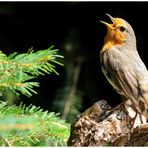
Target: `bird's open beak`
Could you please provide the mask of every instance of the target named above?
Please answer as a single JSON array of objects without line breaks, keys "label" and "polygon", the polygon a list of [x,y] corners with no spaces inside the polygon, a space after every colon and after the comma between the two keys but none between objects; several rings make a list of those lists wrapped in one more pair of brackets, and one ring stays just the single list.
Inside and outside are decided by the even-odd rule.
[{"label": "bird's open beak", "polygon": [[[106,25],[107,27],[108,28],[113,29],[113,28],[112,24],[110,24],[104,21],[99,21],[102,23]],[[115,20],[116,19],[111,16],[112,15],[106,14],[111,20],[114,24]]]}]

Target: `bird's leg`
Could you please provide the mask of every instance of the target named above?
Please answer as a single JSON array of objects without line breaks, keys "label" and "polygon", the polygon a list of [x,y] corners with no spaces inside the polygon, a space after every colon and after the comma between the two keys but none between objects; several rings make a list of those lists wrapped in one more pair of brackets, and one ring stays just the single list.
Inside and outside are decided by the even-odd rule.
[{"label": "bird's leg", "polygon": [[140,117],[141,124],[143,124],[144,123],[141,115],[139,115]]},{"label": "bird's leg", "polygon": [[[141,113],[140,115],[139,113],[139,117],[142,125],[144,123],[142,117]],[[140,124],[136,127],[138,127],[138,132],[140,135]]]}]

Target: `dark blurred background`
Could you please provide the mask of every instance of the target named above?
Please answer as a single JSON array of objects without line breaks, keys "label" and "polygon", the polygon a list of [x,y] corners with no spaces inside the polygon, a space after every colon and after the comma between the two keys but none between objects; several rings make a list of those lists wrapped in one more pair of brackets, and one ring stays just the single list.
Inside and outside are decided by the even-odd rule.
[{"label": "dark blurred background", "polygon": [[147,43],[148,25],[148,2],[76,2],[72,2],[0,2],[0,50],[9,55],[11,53],[15,52],[21,53],[26,52],[31,47],[33,47],[35,51],[45,49],[53,45],[61,51],[59,53],[65,57],[60,62],[64,63],[63,67],[57,65],[56,69],[60,75],[53,74],[37,78],[40,83],[40,88],[34,88],[38,91],[38,95],[34,95],[30,99],[22,95],[21,96],[17,103],[23,102],[25,105],[33,104],[47,110],[61,113],[61,117],[70,121],[78,114],[83,111],[97,101],[101,99],[106,99],[111,106],[117,105],[120,101],[120,97],[112,88],[102,73],[101,70],[99,58],[99,53],[102,47],[105,34],[106,34],[106,29],[104,25],[99,22],[99,20],[109,21],[108,17],[104,14],[108,13],[115,17],[121,17],[128,21],[134,28],[137,39],[137,45],[142,59],[148,68],[148,53],[147,55],[148,47]]}]

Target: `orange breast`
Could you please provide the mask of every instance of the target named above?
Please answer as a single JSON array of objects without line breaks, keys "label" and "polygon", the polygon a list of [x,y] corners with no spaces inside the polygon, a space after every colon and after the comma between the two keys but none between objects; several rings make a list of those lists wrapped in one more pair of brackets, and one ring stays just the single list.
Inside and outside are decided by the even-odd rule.
[{"label": "orange breast", "polygon": [[113,34],[113,35],[111,38],[107,33],[107,36],[105,38],[103,47],[101,51],[101,52],[105,52],[103,51],[107,50],[116,45],[124,45],[123,37],[122,39],[120,35],[119,37],[119,34]]}]

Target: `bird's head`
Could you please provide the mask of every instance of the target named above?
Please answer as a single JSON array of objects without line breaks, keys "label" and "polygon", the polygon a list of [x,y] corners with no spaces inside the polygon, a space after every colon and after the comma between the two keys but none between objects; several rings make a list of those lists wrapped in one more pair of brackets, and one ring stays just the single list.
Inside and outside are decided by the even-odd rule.
[{"label": "bird's head", "polygon": [[106,22],[102,21],[100,21],[100,22],[106,25],[107,29],[107,34],[105,38],[105,43],[110,42],[112,42],[114,45],[119,44],[119,45],[121,44],[125,44],[127,42],[136,42],[135,35],[133,30],[131,26],[128,22],[121,18],[113,18],[111,15],[107,14],[111,20],[113,22],[110,24]]}]

